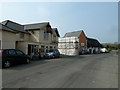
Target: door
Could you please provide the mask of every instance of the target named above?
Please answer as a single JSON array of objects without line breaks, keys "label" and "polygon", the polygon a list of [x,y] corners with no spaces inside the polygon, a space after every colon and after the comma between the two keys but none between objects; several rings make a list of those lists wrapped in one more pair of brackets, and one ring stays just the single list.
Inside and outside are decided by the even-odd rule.
[{"label": "door", "polygon": [[8,60],[12,63],[18,63],[18,60],[15,50],[8,50],[8,55],[6,56],[7,60]]},{"label": "door", "polygon": [[28,45],[28,55],[31,55],[32,51],[32,49],[31,45]]},{"label": "door", "polygon": [[16,53],[19,63],[21,63],[26,61],[26,56],[23,52],[19,50],[15,50],[16,52]]}]

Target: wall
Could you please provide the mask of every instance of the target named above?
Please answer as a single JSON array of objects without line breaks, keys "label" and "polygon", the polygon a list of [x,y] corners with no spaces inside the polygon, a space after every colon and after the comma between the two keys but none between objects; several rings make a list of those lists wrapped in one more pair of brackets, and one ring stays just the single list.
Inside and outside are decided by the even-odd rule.
[{"label": "wall", "polygon": [[18,42],[17,45],[17,49],[24,51],[23,52],[27,54],[27,43],[25,42]]},{"label": "wall", "polygon": [[[0,37],[0,39],[4,40],[2,42],[3,47],[1,48],[5,49],[9,49],[8,48],[12,49],[16,49],[14,48],[22,50],[23,52],[27,53],[27,48],[28,44],[26,43],[30,43],[37,44],[35,43],[39,44],[39,45],[41,49],[41,45],[44,45],[46,47],[47,45],[49,49],[51,45],[53,48],[52,49],[55,47],[57,47],[57,43],[53,43],[52,40],[53,42],[53,34],[49,33],[49,37],[48,40],[45,40],[44,37],[44,30],[45,32],[46,28],[44,28],[40,30],[34,30],[33,29],[34,33],[31,31],[28,32],[31,34],[25,34],[24,32],[24,39],[21,39],[20,37],[20,33],[16,33],[5,31],[3,31],[3,35],[1,39]],[[56,39],[58,38],[57,36]]]},{"label": "wall", "polygon": [[2,31],[2,48],[5,49],[15,49],[16,47],[16,41],[29,41],[29,34],[24,34],[24,39],[20,39],[20,33],[15,33],[6,31]]},{"label": "wall", "polygon": [[4,31],[2,31],[2,49],[6,49],[10,48],[11,49],[15,49],[15,44],[16,38],[17,38],[15,33]]},{"label": "wall", "polygon": [[[83,31],[80,35],[79,39],[80,47],[81,48],[86,48],[87,42],[86,44],[87,41],[85,40],[87,40],[85,35]],[[84,46],[81,45],[81,43],[84,43]]]},{"label": "wall", "polygon": [[[50,46],[54,47],[55,45],[57,47],[58,44],[57,43],[53,43],[53,34],[56,35],[56,41],[58,41],[58,38],[56,34],[54,33],[50,34],[52,33],[48,33],[49,36],[48,39],[44,39],[44,32],[46,31],[46,27],[43,28],[39,30],[33,31],[37,33],[35,35],[38,41],[39,43],[40,41],[40,44],[46,47],[47,45],[49,49]],[[31,39],[29,40],[35,41],[37,40]],[[31,35],[31,37],[32,37],[32,36]]]},{"label": "wall", "polygon": [[48,39],[44,39],[44,32],[46,31],[46,27],[41,30],[40,31],[40,42],[44,44],[48,44],[52,43],[52,34],[50,33],[47,34],[49,35]]},{"label": "wall", "polygon": [[2,31],[0,29],[0,49],[2,49]]},{"label": "wall", "polygon": [[15,37],[16,37],[15,41],[30,41],[30,35],[25,33],[24,34],[24,38],[22,40],[20,37],[20,33],[14,33],[16,34]]},{"label": "wall", "polygon": [[39,43],[29,42],[18,42],[17,45],[17,49],[19,49],[23,51],[24,53],[28,54],[28,44],[33,45],[38,45],[39,47]]},{"label": "wall", "polygon": [[[46,28],[44,28],[39,30],[27,31],[31,34],[30,37],[30,42],[39,42],[43,44],[48,44],[52,42],[52,36],[50,32],[49,34],[49,38],[48,39],[44,39],[44,33],[46,30]],[[35,33],[32,33],[33,32]]]},{"label": "wall", "polygon": [[32,42],[39,42],[39,31],[41,30],[35,30],[31,31],[27,31],[30,33],[29,38],[30,38],[29,41]]}]

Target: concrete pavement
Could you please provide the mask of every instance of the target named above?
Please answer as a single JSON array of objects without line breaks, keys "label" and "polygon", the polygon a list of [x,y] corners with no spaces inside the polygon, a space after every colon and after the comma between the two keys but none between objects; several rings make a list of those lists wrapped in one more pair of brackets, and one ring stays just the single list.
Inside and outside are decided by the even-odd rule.
[{"label": "concrete pavement", "polygon": [[50,60],[34,61],[31,63],[27,65],[28,64],[19,65],[12,67],[8,69],[3,69],[2,79],[3,83],[3,88],[118,88],[118,56],[114,53],[117,51],[114,51],[110,53],[100,54],[87,55],[75,56],[65,56],[61,58],[51,59]]}]

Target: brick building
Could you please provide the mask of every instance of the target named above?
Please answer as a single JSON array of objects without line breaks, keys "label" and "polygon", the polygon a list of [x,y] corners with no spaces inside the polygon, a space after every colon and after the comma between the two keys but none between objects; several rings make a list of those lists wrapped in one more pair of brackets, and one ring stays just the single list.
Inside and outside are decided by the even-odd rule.
[{"label": "brick building", "polygon": [[78,55],[81,50],[87,49],[87,39],[85,34],[83,30],[81,30],[79,31],[69,32],[65,34],[66,35],[62,38],[59,38],[58,48],[61,54],[68,55]]}]

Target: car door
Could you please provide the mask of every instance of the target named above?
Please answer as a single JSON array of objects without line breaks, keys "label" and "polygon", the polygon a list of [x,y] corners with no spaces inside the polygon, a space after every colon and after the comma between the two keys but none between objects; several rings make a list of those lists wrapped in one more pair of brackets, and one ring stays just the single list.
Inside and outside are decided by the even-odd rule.
[{"label": "car door", "polygon": [[15,50],[8,50],[8,55],[6,55],[6,57],[9,61],[10,60],[11,63],[17,63],[18,61],[18,60]]},{"label": "car door", "polygon": [[56,53],[56,57],[60,56],[59,55],[59,52],[56,50],[55,49]]},{"label": "car door", "polygon": [[23,52],[19,50],[15,50],[19,61],[20,63],[25,62],[26,58],[26,56]]}]

